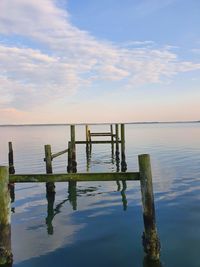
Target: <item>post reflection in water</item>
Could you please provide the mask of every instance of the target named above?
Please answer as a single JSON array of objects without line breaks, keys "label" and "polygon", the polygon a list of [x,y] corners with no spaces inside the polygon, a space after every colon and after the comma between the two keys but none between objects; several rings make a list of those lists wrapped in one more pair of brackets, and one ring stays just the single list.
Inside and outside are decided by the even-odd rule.
[{"label": "post reflection in water", "polygon": [[72,206],[73,210],[77,210],[77,182],[73,181],[70,181],[68,184],[68,197],[69,201]]}]

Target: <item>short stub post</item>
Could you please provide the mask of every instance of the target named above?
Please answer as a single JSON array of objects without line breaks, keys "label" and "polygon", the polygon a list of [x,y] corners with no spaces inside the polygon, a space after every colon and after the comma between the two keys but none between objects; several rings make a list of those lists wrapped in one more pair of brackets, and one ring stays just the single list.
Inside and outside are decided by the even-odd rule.
[{"label": "short stub post", "polygon": [[0,266],[2,265],[11,264],[13,260],[13,257],[11,249],[11,212],[10,199],[10,195],[8,187],[9,181],[9,168],[4,166],[0,166]]},{"label": "short stub post", "polygon": [[9,172],[10,174],[14,174],[15,172],[14,164],[14,160],[13,151],[12,142],[9,142],[8,145],[9,151],[8,155],[9,167]]},{"label": "short stub post", "polygon": [[144,250],[150,260],[159,260],[160,256],[160,243],[157,231],[156,225],[155,212],[154,199],[153,192],[152,177],[150,160],[150,156],[148,154],[138,155],[139,163],[140,178],[141,190],[142,197],[143,217],[144,223],[143,242]]}]

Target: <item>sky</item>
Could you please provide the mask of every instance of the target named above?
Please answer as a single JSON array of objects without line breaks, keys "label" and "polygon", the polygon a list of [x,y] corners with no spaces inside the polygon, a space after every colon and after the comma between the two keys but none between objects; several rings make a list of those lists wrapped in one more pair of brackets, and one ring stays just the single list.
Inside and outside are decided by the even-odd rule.
[{"label": "sky", "polygon": [[200,120],[200,15],[200,0],[125,0],[10,0],[0,0],[0,124],[64,123],[85,123],[157,121]]}]

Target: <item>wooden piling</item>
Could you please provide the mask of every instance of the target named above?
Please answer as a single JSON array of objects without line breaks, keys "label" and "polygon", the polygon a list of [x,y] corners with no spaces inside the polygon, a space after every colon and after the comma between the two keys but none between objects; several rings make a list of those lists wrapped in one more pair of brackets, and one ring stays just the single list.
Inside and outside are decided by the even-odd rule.
[{"label": "wooden piling", "polygon": [[126,171],[127,169],[127,167],[125,155],[125,129],[124,124],[121,124],[121,168],[122,172]]},{"label": "wooden piling", "polygon": [[119,129],[118,124],[115,124],[115,137],[116,141],[115,139],[116,143],[116,158],[119,158]]},{"label": "wooden piling", "polygon": [[[44,146],[45,150],[45,157],[46,169],[46,173],[49,174],[53,172],[52,167],[52,159],[51,154],[52,156],[51,149],[51,144],[50,146],[49,144]],[[45,184],[47,185],[46,186],[47,194],[55,193],[55,184],[53,182],[49,182]]]},{"label": "wooden piling", "polygon": [[[71,125],[71,142],[69,142],[69,148],[68,159],[68,172],[71,173],[75,173],[77,172],[76,163],[76,153],[75,136],[75,126],[73,125]],[[69,197],[68,195],[69,200],[72,205],[73,210],[76,210],[77,208],[77,199],[76,190],[77,182],[75,181],[69,181],[68,186],[68,191]]]},{"label": "wooden piling", "polygon": [[0,266],[2,265],[11,264],[13,260],[13,258],[11,248],[11,212],[10,199],[10,195],[8,187],[9,181],[9,171],[8,167],[2,166],[0,166]]},{"label": "wooden piling", "polygon": [[8,143],[9,151],[8,155],[9,167],[9,172],[10,174],[14,174],[15,172],[14,164],[14,160],[13,151],[12,142],[10,142]]},{"label": "wooden piling", "polygon": [[73,172],[76,172],[77,170],[76,155],[76,147],[75,132],[75,125],[71,125],[70,128],[71,132],[70,130],[71,136],[71,147],[72,153],[71,151],[72,155],[71,155],[72,157],[72,164]]},{"label": "wooden piling", "polygon": [[[9,142],[8,145],[9,153],[8,151],[8,156],[9,170],[9,174],[15,174],[14,162],[14,158],[13,151],[12,142]],[[13,183],[9,183],[9,187],[10,191],[11,202],[14,202],[15,200],[15,184]]]},{"label": "wooden piling", "polygon": [[113,130],[113,126],[111,123],[110,127],[111,139],[111,147],[112,157],[114,154],[114,137]]},{"label": "wooden piling", "polygon": [[140,178],[141,190],[142,197],[143,215],[144,225],[143,242],[144,250],[147,254],[150,260],[159,260],[160,254],[160,243],[157,231],[155,215],[154,198],[153,194],[152,177],[150,160],[150,156],[147,154],[143,154],[145,155],[138,155],[139,163]]}]

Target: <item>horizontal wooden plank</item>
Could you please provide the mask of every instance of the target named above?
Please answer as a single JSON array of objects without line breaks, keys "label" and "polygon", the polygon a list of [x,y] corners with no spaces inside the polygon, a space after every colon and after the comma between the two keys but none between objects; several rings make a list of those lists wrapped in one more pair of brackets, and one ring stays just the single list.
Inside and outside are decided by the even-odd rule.
[{"label": "horizontal wooden plank", "polygon": [[108,181],[125,180],[130,181],[135,180],[139,180],[140,176],[139,172],[128,172],[124,173],[71,173],[51,174],[21,174],[9,175],[9,181],[13,183],[17,183],[20,182],[24,183],[29,182],[58,182],[77,181],[81,182],[86,181],[84,182],[93,181]]},{"label": "horizontal wooden plank", "polygon": [[109,136],[113,135],[113,134],[109,132],[105,133],[107,132],[102,133],[104,132],[100,133],[90,133],[91,136]]},{"label": "horizontal wooden plank", "polygon": [[52,157],[52,159],[57,157],[63,154],[68,152],[68,149],[65,149],[65,150],[52,154],[51,159]]},{"label": "horizontal wooden plank", "polygon": [[[74,143],[79,144],[88,144],[86,143],[93,144],[111,144],[112,142],[111,140],[99,140],[97,141],[88,141],[90,142],[84,141],[77,141]],[[119,140],[118,143],[121,143],[121,140]],[[116,141],[113,141],[114,144],[115,142],[116,144]]]}]

